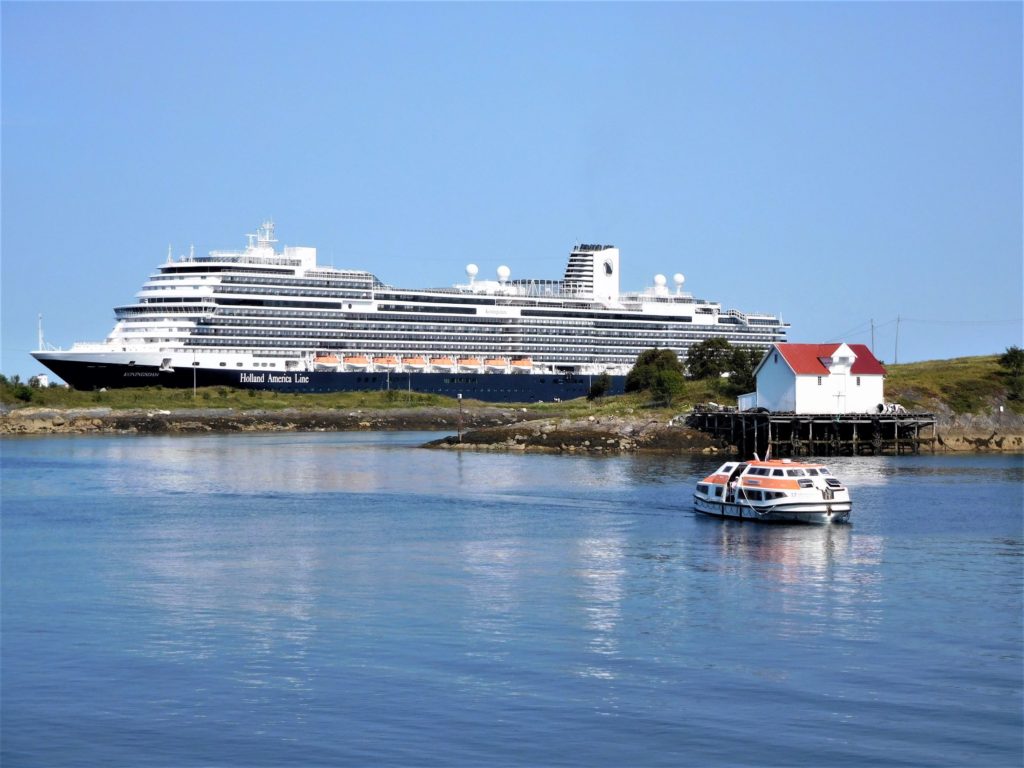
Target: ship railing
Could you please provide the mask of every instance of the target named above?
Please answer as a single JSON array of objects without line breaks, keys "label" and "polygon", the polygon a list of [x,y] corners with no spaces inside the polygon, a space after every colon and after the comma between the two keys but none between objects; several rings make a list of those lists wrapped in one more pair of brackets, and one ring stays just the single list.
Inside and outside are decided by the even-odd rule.
[{"label": "ship railing", "polygon": [[302,266],[303,261],[296,259],[289,259],[282,257],[254,257],[242,255],[236,252],[219,252],[215,251],[206,256],[193,256],[180,258],[178,263],[208,263],[217,262],[257,264],[264,265],[268,264],[281,266],[296,267]]}]

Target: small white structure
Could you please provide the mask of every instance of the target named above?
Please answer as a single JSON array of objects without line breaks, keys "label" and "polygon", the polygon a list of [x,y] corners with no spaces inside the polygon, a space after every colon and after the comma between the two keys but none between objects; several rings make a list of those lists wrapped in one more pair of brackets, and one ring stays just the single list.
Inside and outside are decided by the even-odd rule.
[{"label": "small white structure", "polygon": [[864,344],[789,344],[773,344],[755,370],[757,391],[739,397],[739,409],[764,408],[774,412],[791,412],[799,414],[876,413],[880,404],[884,403],[884,368]]}]

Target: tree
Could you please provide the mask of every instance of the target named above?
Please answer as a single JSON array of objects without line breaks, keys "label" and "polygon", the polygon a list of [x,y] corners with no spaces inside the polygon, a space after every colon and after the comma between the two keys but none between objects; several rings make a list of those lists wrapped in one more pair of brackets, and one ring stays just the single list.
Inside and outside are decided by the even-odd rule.
[{"label": "tree", "polygon": [[1007,396],[1009,400],[1024,400],[1024,349],[1017,346],[1010,346],[999,359],[1000,366],[1006,369],[1008,377],[1007,387],[1008,391]]},{"label": "tree", "polygon": [[684,386],[684,377],[680,371],[672,368],[662,368],[654,372],[651,383],[650,390],[655,399],[662,401],[666,406],[671,406],[674,399],[680,395]]},{"label": "tree", "polygon": [[1018,346],[1012,346],[1007,348],[1004,354],[999,357],[999,365],[1008,370],[1009,373],[1014,376],[1020,376],[1024,375],[1024,349]]},{"label": "tree", "polygon": [[731,352],[729,365],[730,381],[730,390],[735,394],[742,394],[754,391],[756,387],[756,380],[754,373],[764,354],[762,350],[748,347],[734,347]]},{"label": "tree", "polygon": [[675,371],[682,380],[682,367],[675,352],[669,349],[652,348],[641,353],[626,378],[624,388],[626,392],[651,390],[655,375],[659,371]]},{"label": "tree", "polygon": [[726,339],[719,337],[702,341],[690,347],[687,357],[686,364],[689,378],[696,380],[719,377],[723,374],[729,372],[732,366],[733,347]]},{"label": "tree", "polygon": [[610,375],[606,372],[603,372],[593,381],[587,395],[587,400],[593,400],[605,396],[611,388],[612,383]]}]

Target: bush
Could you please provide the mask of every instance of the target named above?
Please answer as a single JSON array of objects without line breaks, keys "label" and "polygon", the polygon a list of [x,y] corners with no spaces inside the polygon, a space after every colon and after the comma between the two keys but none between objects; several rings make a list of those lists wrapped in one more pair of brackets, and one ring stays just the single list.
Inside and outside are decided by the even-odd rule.
[{"label": "bush", "polygon": [[626,378],[624,387],[626,392],[635,392],[652,389],[656,374],[660,371],[675,371],[682,379],[682,367],[675,352],[671,350],[654,348],[641,353]]},{"label": "bush", "polygon": [[684,377],[680,371],[670,368],[666,368],[655,371],[650,388],[652,395],[667,407],[671,406],[674,399],[682,393],[684,386]]},{"label": "bush", "polygon": [[611,376],[606,372],[599,375],[592,383],[587,395],[587,400],[593,400],[605,396],[611,388]]}]

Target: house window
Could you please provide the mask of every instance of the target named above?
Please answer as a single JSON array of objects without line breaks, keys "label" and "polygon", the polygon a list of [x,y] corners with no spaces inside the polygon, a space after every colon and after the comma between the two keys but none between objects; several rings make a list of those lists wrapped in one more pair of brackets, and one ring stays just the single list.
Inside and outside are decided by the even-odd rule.
[{"label": "house window", "polygon": [[817,383],[820,387],[821,386],[823,382],[823,378],[820,376],[818,376],[817,379]]}]

